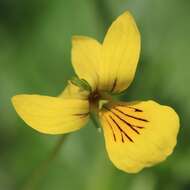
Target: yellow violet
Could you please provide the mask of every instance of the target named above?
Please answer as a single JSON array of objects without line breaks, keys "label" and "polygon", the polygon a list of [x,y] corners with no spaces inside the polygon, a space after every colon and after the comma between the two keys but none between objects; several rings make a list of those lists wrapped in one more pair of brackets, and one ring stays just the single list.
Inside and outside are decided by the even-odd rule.
[{"label": "yellow violet", "polygon": [[179,118],[175,111],[170,107],[161,105],[153,101],[119,102],[111,101],[110,94],[118,93],[126,90],[133,80],[138,62],[140,51],[140,34],[133,17],[129,12],[125,12],[114,21],[108,31],[102,44],[95,40],[89,37],[79,36],[74,36],[72,40],[72,64],[79,79],[70,81],[64,91],[57,97],[53,97],[37,95],[17,95],[12,98],[12,102],[16,111],[23,120],[31,127],[42,133],[51,134],[62,134],[71,132],[81,128],[86,124],[92,112],[97,114],[104,134],[106,148],[110,159],[117,168],[126,172],[133,173],[138,172],[145,167],[151,166],[165,160],[167,156],[171,154],[175,146],[179,127]]}]

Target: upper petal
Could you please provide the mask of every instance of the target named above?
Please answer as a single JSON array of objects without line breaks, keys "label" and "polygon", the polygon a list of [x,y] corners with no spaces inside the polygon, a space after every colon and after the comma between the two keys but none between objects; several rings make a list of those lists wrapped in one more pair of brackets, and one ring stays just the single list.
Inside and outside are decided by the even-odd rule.
[{"label": "upper petal", "polygon": [[12,102],[14,107],[16,111],[23,120],[31,127],[35,129],[40,132],[50,134],[62,134],[77,130],[81,128],[86,122],[88,118],[89,112],[89,104],[87,100],[74,99],[70,98],[65,99],[57,97],[53,97],[37,95],[17,95],[12,98]]},{"label": "upper petal", "polygon": [[153,101],[142,101],[144,102],[139,102],[127,104],[126,103],[109,105],[105,106],[100,116],[105,138],[106,147],[110,160],[114,163],[116,167],[124,171],[131,173],[135,173],[141,170],[142,168],[151,166],[162,161],[166,159],[167,156],[171,154],[176,144],[176,140],[179,128],[179,119],[177,114],[171,107],[159,105],[159,104]]},{"label": "upper petal", "polygon": [[89,83],[92,89],[95,89],[97,85],[98,79],[98,72],[100,61],[100,57],[102,46],[99,42],[89,37],[81,36],[74,36],[72,39],[72,63],[75,70],[79,78],[84,79]]},{"label": "upper petal", "polygon": [[102,62],[100,66],[99,73],[100,78],[99,87],[100,89],[115,92],[119,92],[125,90],[129,86],[132,81],[134,77],[139,57],[140,51],[140,35],[134,19],[129,12],[125,12],[114,21],[108,31],[106,35],[103,43],[102,54]]}]

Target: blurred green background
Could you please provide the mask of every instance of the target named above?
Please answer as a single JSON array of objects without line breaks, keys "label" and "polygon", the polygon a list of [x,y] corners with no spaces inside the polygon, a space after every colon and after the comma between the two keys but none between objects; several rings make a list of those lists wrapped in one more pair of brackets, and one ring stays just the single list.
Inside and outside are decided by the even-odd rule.
[{"label": "blurred green background", "polygon": [[125,10],[130,10],[136,19],[142,38],[142,49],[140,61],[134,82],[122,98],[127,101],[132,100],[143,100],[154,99],[164,104],[173,106],[180,115],[181,127],[177,146],[173,154],[163,163],[134,175],[127,174],[116,169],[109,160],[105,151],[103,137],[91,124],[79,131],[70,135],[66,140],[59,155],[50,163],[47,171],[40,179],[35,189],[42,190],[62,189],[67,190],[125,190],[169,190],[190,190],[190,145],[189,136],[190,90],[189,86],[190,78],[190,22],[190,1],[184,0],[158,0],[154,1],[148,0],[52,0],[0,0],[0,190],[13,190],[20,189],[29,177],[36,166],[45,159],[56,143],[59,136],[43,135],[26,126],[13,109],[10,99],[13,95],[23,93],[34,93],[55,96],[61,92],[74,72],[71,65],[70,53],[71,47],[71,36],[75,34],[90,36],[102,41],[106,31],[113,20]]}]

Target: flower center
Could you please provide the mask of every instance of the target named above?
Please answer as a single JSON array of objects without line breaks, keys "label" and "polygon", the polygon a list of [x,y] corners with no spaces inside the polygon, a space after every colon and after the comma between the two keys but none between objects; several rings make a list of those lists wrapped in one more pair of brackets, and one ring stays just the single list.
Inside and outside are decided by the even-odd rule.
[{"label": "flower center", "polygon": [[99,109],[99,102],[101,99],[101,95],[97,90],[95,91],[90,93],[89,97],[88,98],[90,103],[90,107],[91,111],[93,111],[97,112]]},{"label": "flower center", "polygon": [[97,112],[95,113],[99,112],[100,109],[101,111],[102,106],[109,101],[110,97],[104,93],[97,91],[99,90],[94,90],[96,91],[91,92],[88,98],[88,99],[90,103],[90,111]]},{"label": "flower center", "polygon": [[88,99],[90,104],[90,112],[93,112],[98,113],[100,109],[101,111],[102,106],[106,103],[111,99],[109,95],[108,94],[104,92],[100,92],[100,91],[96,89],[97,90],[92,91],[92,89],[88,82],[84,79],[79,79],[78,77],[74,77],[69,81],[72,81],[70,82],[81,89],[81,90],[88,91],[89,93]]}]

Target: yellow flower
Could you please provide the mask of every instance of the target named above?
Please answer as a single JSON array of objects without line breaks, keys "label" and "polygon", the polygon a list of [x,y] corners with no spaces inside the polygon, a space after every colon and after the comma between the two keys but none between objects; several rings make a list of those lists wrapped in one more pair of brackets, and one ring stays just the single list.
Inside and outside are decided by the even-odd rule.
[{"label": "yellow flower", "polygon": [[110,95],[125,91],[133,80],[138,62],[140,51],[140,35],[135,22],[132,16],[129,12],[125,12],[115,20],[109,29],[102,44],[92,38],[81,36],[74,36],[72,40],[72,63],[78,78],[70,81],[61,95],[57,97],[53,97],[37,95],[17,95],[12,98],[13,105],[20,116],[28,125],[40,132],[50,134],[62,134],[74,131],[79,129],[85,125],[92,113],[96,113],[103,129],[106,147],[110,159],[117,168],[130,173],[136,173],[145,167],[149,167],[166,159],[167,156],[171,154],[176,144],[176,140],[179,128],[179,118],[175,111],[170,107],[161,105],[153,101],[138,101],[125,103],[110,100]]}]

